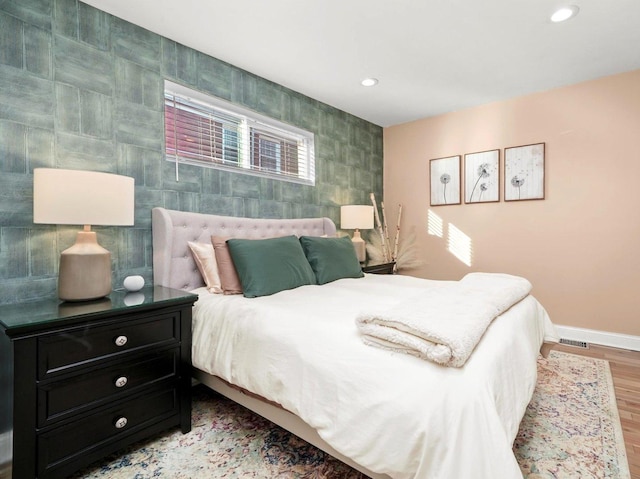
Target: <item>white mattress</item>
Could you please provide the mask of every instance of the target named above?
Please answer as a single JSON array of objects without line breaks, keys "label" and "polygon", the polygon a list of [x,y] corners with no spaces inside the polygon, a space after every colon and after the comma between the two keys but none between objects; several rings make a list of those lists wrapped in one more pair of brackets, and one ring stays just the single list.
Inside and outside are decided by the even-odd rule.
[{"label": "white mattress", "polygon": [[494,321],[463,368],[448,368],[405,354],[392,352],[365,345],[356,330],[355,317],[365,307],[388,306],[436,282],[399,275],[366,275],[361,279],[344,279],[321,286],[305,286],[266,297],[248,299],[243,297],[210,294],[203,288],[194,291],[201,295],[194,308],[193,323],[193,365],[198,368],[282,405],[316,429],[321,437],[338,451],[372,471],[387,474],[396,479],[522,478],[512,450],[512,444],[536,383],[536,358],[544,337],[555,338],[555,330],[542,306],[530,295]]}]

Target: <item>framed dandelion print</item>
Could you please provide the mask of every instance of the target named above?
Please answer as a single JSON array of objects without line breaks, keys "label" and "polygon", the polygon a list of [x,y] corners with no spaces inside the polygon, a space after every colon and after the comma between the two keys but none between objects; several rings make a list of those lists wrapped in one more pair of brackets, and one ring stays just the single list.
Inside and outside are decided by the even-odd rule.
[{"label": "framed dandelion print", "polygon": [[461,155],[450,157],[430,160],[430,182],[431,206],[457,204],[461,204],[461,190],[460,171]]},{"label": "framed dandelion print", "polygon": [[474,203],[495,202],[499,201],[499,162],[500,150],[493,150],[476,153],[465,154],[464,160],[464,179],[465,203]]},{"label": "framed dandelion print", "polygon": [[505,148],[505,168],[504,189],[505,201],[510,201],[544,199],[544,163],[545,143],[535,144],[515,147]]}]

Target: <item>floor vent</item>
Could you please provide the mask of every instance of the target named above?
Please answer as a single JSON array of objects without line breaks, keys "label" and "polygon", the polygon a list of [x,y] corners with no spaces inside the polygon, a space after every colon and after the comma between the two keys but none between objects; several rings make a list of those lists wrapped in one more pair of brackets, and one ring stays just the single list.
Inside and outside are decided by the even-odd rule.
[{"label": "floor vent", "polygon": [[562,344],[572,346],[585,349],[588,349],[589,347],[588,343],[583,341],[579,341],[561,338],[558,343]]}]

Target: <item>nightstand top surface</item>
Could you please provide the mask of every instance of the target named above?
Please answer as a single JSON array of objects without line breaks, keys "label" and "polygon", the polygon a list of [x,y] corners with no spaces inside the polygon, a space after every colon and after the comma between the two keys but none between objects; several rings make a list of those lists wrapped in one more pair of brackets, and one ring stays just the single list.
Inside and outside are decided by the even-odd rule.
[{"label": "nightstand top surface", "polygon": [[114,290],[107,297],[97,300],[78,302],[62,302],[57,297],[37,301],[0,305],[0,328],[5,330],[9,336],[27,333],[48,327],[54,323],[75,320],[80,321],[87,316],[97,317],[127,311],[142,310],[154,307],[190,303],[197,301],[197,295],[186,291],[173,289],[160,286],[147,286],[137,292],[128,292],[124,290]]}]

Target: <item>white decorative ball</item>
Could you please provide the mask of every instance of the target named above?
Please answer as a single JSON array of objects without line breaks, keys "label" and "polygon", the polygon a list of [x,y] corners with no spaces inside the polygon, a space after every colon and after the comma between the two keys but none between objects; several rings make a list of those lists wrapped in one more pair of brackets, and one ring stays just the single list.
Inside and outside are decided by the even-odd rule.
[{"label": "white decorative ball", "polygon": [[124,288],[128,291],[133,292],[138,291],[144,287],[144,278],[138,274],[133,276],[129,276],[124,279],[123,284]]}]

